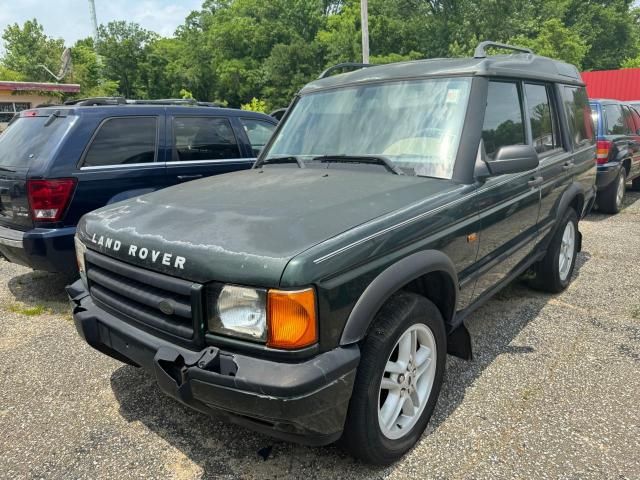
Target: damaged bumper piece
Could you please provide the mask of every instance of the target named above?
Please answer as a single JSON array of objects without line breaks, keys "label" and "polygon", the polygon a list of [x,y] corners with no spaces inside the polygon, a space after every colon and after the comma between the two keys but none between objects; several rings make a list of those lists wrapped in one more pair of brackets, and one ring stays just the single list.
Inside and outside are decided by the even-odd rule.
[{"label": "damaged bumper piece", "polygon": [[318,355],[309,360],[293,363],[258,358],[224,351],[210,345],[197,351],[182,347],[145,331],[99,307],[88,294],[83,284],[79,281],[66,288],[73,306],[74,322],[79,333],[89,345],[114,358],[145,369],[154,376],[161,389],[168,395],[201,412],[217,416],[222,415],[231,421],[278,438],[311,445],[324,445],[336,441],[342,433],[360,354],[357,346],[341,347]]}]

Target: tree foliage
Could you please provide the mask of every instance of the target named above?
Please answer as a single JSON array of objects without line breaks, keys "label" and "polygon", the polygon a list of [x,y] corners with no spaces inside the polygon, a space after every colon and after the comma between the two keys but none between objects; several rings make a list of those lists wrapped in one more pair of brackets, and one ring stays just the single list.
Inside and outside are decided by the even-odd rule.
[{"label": "tree foliage", "polygon": [[[255,98],[265,102],[260,108],[273,109],[287,105],[300,87],[314,78],[330,64],[361,59],[360,1],[356,0],[204,0],[200,9],[190,13],[171,38],[163,38],[131,22],[111,22],[99,28],[100,40],[96,49],[91,38],[80,40],[72,48],[73,70],[65,80],[81,83],[81,95],[102,95],[119,94],[131,98],[181,98],[187,93],[199,100],[226,102],[233,106],[247,105]],[[478,42],[488,39],[530,47],[537,53],[570,62],[584,70],[640,66],[640,12],[633,7],[633,0],[369,0],[371,63],[382,63],[423,58],[470,55]],[[63,41],[46,36],[41,25],[34,19],[21,25],[10,25],[4,30],[5,54],[0,60],[0,77],[10,79],[49,80],[47,74],[36,65],[40,63],[55,71],[58,67]]]}]

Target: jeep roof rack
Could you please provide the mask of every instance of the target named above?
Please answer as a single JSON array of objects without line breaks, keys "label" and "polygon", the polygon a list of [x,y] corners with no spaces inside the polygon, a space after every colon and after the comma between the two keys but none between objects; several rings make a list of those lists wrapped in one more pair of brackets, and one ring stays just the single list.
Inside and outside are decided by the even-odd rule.
[{"label": "jeep roof rack", "polygon": [[497,48],[515,51],[523,53],[535,54],[531,49],[522,47],[514,46],[506,44],[490,41],[482,41],[476,48],[474,52],[474,58],[478,59],[487,57],[486,48]]},{"label": "jeep roof rack", "polygon": [[123,97],[90,97],[86,98],[65,101],[63,105],[89,106],[108,105],[119,105],[126,104],[126,99]]},{"label": "jeep roof rack", "polygon": [[336,70],[348,68],[357,69],[365,68],[375,66],[371,64],[358,63],[350,62],[343,63],[337,64],[328,68],[321,73],[318,79],[322,79],[327,77]]}]

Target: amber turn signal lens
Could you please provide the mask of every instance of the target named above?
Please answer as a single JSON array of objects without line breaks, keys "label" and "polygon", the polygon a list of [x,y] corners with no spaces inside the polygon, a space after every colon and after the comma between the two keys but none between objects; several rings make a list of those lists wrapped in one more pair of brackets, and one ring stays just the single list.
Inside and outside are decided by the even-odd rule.
[{"label": "amber turn signal lens", "polygon": [[298,349],[317,343],[316,301],[314,289],[310,288],[305,290],[293,291],[269,290],[267,303],[268,335],[267,346],[275,348],[288,349]]}]

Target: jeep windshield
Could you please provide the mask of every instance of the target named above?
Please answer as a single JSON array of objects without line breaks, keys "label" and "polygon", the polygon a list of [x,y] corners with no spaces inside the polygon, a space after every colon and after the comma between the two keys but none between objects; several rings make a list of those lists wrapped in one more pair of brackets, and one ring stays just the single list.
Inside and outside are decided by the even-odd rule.
[{"label": "jeep windshield", "polygon": [[370,157],[379,156],[389,160],[406,174],[451,179],[467,105],[471,83],[471,78],[439,78],[353,86],[306,94],[298,100],[271,146],[262,158],[294,157],[309,164],[325,156]]}]

